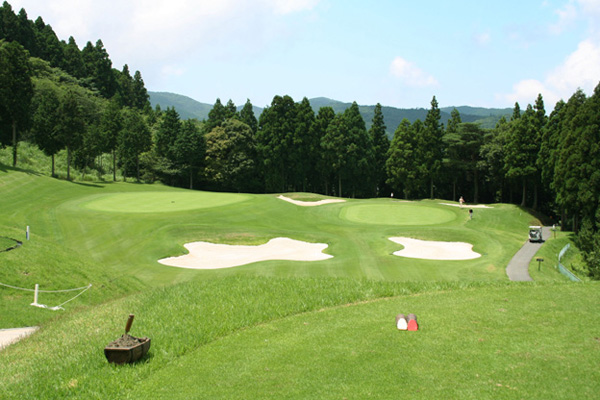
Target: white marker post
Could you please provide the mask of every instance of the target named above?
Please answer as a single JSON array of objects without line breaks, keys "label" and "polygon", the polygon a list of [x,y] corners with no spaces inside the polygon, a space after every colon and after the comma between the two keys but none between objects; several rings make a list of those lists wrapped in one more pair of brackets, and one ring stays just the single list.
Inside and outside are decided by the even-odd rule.
[{"label": "white marker post", "polygon": [[30,234],[30,228],[31,227],[27,226],[26,231],[26,240],[29,240]]},{"label": "white marker post", "polygon": [[38,299],[39,284],[35,284],[34,297],[34,302],[30,305],[34,306],[38,306],[39,308]]}]

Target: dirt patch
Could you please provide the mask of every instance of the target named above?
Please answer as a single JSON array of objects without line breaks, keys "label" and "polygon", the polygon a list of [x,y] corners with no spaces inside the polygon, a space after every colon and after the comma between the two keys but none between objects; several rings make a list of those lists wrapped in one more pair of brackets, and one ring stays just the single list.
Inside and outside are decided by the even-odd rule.
[{"label": "dirt patch", "polygon": [[108,344],[107,348],[126,348],[133,347],[141,343],[144,343],[148,338],[140,338],[134,337],[128,334],[124,334],[118,339]]}]

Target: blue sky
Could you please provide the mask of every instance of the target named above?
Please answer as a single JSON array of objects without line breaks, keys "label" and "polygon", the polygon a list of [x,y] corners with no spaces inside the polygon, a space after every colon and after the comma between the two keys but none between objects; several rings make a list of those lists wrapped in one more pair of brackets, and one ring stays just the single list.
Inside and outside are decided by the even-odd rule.
[{"label": "blue sky", "polygon": [[549,113],[560,98],[567,100],[580,86],[589,96],[600,81],[600,0],[442,1],[261,0],[8,0],[16,12],[23,6],[32,20],[41,15],[62,40],[74,35],[79,47],[101,38],[117,69],[127,63],[131,71],[140,70],[148,90],[179,93],[212,105],[218,96],[224,102],[231,99],[239,106],[249,98],[255,106],[269,105],[274,95],[288,94],[298,101],[305,97],[325,97],[367,105],[376,104],[407,108],[428,108],[434,94],[441,106],[512,107],[517,100],[523,108],[542,93]]}]

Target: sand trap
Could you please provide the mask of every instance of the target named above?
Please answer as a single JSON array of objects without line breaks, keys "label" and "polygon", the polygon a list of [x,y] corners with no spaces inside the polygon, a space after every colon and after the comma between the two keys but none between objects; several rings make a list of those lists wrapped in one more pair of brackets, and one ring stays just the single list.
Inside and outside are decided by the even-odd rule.
[{"label": "sand trap", "polygon": [[[470,205],[464,204],[462,208],[468,209],[471,208],[494,208],[486,205]],[[444,205],[456,207],[460,207],[460,204],[446,203],[440,203],[438,204]]]},{"label": "sand trap", "polygon": [[467,260],[481,257],[481,254],[472,251],[473,245],[465,242],[451,242],[427,241],[403,237],[390,237],[389,240],[404,246],[404,249],[394,252],[394,255],[403,257],[433,260]]},{"label": "sand trap", "polygon": [[265,244],[256,246],[217,244],[206,242],[196,242],[185,244],[184,247],[190,251],[188,255],[167,258],[157,261],[162,264],[176,267],[194,269],[217,269],[234,267],[261,261],[274,260],[307,261],[315,261],[324,260],[334,257],[323,252],[329,245],[321,243],[309,243],[288,238],[274,238]]},{"label": "sand trap", "polygon": [[316,201],[309,202],[305,201],[294,200],[285,196],[281,195],[277,197],[282,200],[286,201],[299,206],[317,206],[326,204],[335,203],[345,202],[347,200],[339,199],[327,199]]}]

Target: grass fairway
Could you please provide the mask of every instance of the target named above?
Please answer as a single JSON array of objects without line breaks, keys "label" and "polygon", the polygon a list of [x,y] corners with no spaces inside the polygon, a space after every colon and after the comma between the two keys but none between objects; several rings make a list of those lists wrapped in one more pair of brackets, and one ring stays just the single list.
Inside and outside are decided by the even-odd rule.
[{"label": "grass fairway", "polygon": [[107,195],[96,197],[92,200],[81,203],[82,207],[92,210],[101,211],[129,213],[155,213],[189,211],[191,210],[223,206],[243,201],[248,200],[250,196],[226,193],[193,192],[189,191],[155,192],[149,191],[140,193],[120,193]]},{"label": "grass fairway", "polygon": [[398,202],[394,202],[389,204],[364,204],[352,205],[342,208],[341,217],[350,221],[369,224],[390,225],[402,226],[407,225],[438,225],[452,221],[457,218],[457,214],[447,209],[416,203]]},{"label": "grass fairway", "polygon": [[[385,398],[593,398],[600,388],[597,361],[600,357],[598,283],[570,283],[552,268],[558,250],[571,240],[566,234],[548,240],[541,249],[546,264],[533,274],[537,283],[508,283],[504,268],[526,239],[529,225],[538,224],[532,216],[512,205],[496,204],[491,209],[477,209],[471,221],[465,209],[444,206],[429,200],[409,203],[380,199],[352,200],[315,207],[300,207],[268,195],[193,192],[156,185],[96,182],[86,184],[62,181],[0,166],[0,236],[24,240],[25,226],[31,226],[31,239],[15,250],[0,253],[0,282],[25,288],[61,289],[94,285],[58,313],[29,306],[33,294],[0,286],[0,328],[40,325],[41,329],[32,336],[0,352],[0,397],[14,399],[95,398]],[[332,259],[314,262],[267,261],[221,270],[187,270],[160,265],[157,259],[185,254],[184,243],[195,241],[248,245],[263,244],[276,236],[327,244]],[[392,236],[471,243],[482,258],[463,261],[411,260],[391,254],[402,247],[388,240]],[[119,367],[107,363],[101,349],[122,334],[128,313],[137,315],[131,334],[153,339],[149,356],[138,364]],[[393,324],[396,313],[417,313],[421,327],[419,332],[398,332]],[[53,307],[73,295],[43,293],[39,301]],[[320,200],[320,195],[289,194],[293,198]]]}]

